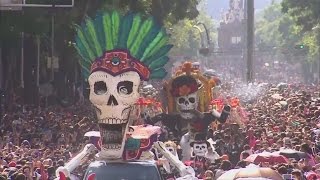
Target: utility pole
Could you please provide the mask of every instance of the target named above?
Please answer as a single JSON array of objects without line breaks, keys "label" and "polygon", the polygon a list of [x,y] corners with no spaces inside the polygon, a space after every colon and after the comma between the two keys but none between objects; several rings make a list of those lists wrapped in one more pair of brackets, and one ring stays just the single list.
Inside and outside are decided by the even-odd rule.
[{"label": "utility pole", "polygon": [[51,19],[51,79],[53,82],[54,78],[54,66],[53,68],[54,64],[54,34],[55,22],[55,18],[53,12],[54,14],[53,10],[54,12],[54,6],[53,4]]},{"label": "utility pole", "polygon": [[253,81],[253,66],[254,48],[254,0],[247,0],[247,82],[249,83]]}]

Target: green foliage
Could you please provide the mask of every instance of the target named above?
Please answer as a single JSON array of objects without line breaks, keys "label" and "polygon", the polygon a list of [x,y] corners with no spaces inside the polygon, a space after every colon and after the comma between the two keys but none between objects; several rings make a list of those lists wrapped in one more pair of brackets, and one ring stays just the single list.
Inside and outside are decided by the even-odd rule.
[{"label": "green foliage", "polygon": [[320,30],[319,26],[320,22],[320,1],[318,0],[298,1],[300,0],[283,0],[282,3],[282,11],[290,16],[298,27],[296,27],[296,31],[299,31],[305,35],[302,38],[301,42],[307,46],[308,46],[309,52],[309,59],[315,60],[314,59],[315,56],[319,56],[320,34]]},{"label": "green foliage", "polygon": [[306,32],[307,31],[311,31],[313,27],[315,27],[318,23],[319,25],[320,15],[320,10],[319,12],[320,6],[320,1],[318,0],[310,0],[306,1],[294,0],[283,0],[282,3],[282,11],[289,14],[294,20],[296,24],[302,27],[302,31]]},{"label": "green foliage", "polygon": [[169,0],[104,0],[104,3],[102,7],[103,10],[119,10],[123,12],[127,12],[130,11],[136,13],[141,13],[145,15],[153,15],[159,23],[164,23],[167,21],[171,23],[175,23],[186,18],[189,19],[193,19],[197,17],[199,13],[197,9],[197,6],[201,0],[173,0],[175,1]]},{"label": "green foliage", "polygon": [[260,14],[258,16],[256,24],[256,35],[257,43],[261,48],[274,47],[293,47],[299,40],[300,32],[296,30],[297,28],[294,23],[291,17],[281,12],[281,5],[277,3],[274,3],[268,7]]},{"label": "green foliage", "polygon": [[169,23],[165,25],[170,29],[171,37],[171,43],[175,45],[171,51],[172,55],[178,55],[189,56],[191,57],[196,55],[198,51],[201,46],[201,41],[200,34],[199,30],[194,27],[194,26],[198,26],[203,32],[201,33],[203,40],[206,45],[207,41],[207,40],[204,27],[201,25],[196,25],[200,22],[206,25],[207,29],[208,28],[210,40],[211,40],[211,44],[213,44],[217,37],[216,26],[214,21],[207,15],[203,13],[199,13],[201,14],[194,20],[192,20],[186,19],[181,21],[174,25],[173,25]]}]

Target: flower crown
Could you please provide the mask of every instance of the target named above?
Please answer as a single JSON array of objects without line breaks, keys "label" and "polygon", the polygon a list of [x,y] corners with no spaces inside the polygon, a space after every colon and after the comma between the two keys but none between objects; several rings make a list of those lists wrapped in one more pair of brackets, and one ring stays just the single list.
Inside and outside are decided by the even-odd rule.
[{"label": "flower crown", "polygon": [[195,80],[192,76],[186,75],[183,75],[176,77],[172,82],[171,94],[174,98],[175,97],[185,96],[191,94],[199,90],[199,87],[201,87],[198,83],[196,79]]}]

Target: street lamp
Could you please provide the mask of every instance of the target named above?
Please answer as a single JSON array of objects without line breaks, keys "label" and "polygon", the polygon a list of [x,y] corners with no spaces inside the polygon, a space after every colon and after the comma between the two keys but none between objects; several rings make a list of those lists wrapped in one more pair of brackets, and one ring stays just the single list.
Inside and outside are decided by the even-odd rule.
[{"label": "street lamp", "polygon": [[207,39],[207,43],[209,47],[210,45],[210,39],[209,32],[205,24],[201,22],[198,22],[197,25],[202,25],[204,28],[206,33]]},{"label": "street lamp", "polygon": [[[203,32],[199,26],[195,25],[193,27],[197,29],[198,31],[199,29],[200,34],[201,44],[201,48],[199,49],[199,53],[204,56],[208,56],[210,52],[210,50],[208,46],[206,46],[205,46],[202,34]],[[205,29],[207,34],[207,39],[208,37],[208,33],[206,27]],[[209,41],[206,43],[209,45],[210,44]]]},{"label": "street lamp", "polygon": [[203,38],[202,33],[203,32],[199,26],[194,25],[193,28],[197,29],[198,30],[200,34],[201,48],[204,48],[204,42]]}]

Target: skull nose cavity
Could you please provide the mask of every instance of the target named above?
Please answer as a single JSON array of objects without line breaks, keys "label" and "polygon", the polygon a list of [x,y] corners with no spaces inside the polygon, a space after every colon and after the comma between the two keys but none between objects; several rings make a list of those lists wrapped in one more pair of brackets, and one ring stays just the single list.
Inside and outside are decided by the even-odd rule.
[{"label": "skull nose cavity", "polygon": [[111,95],[108,100],[107,105],[111,106],[109,105],[111,105],[115,106],[119,104],[118,103],[116,99],[113,95]]},{"label": "skull nose cavity", "polygon": [[185,105],[189,105],[189,102],[187,101],[185,101]]}]

